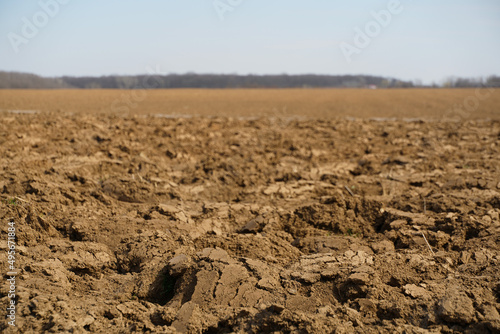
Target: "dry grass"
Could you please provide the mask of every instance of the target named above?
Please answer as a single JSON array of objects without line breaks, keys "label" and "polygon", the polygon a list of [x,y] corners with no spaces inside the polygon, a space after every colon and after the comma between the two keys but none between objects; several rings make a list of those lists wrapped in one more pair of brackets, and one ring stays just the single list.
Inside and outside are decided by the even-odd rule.
[{"label": "dry grass", "polygon": [[[328,118],[341,116],[361,117],[410,117],[439,118],[449,109],[456,105],[462,105],[467,97],[475,95],[475,89],[422,89],[402,90],[334,89],[241,89],[219,90],[197,89],[176,89],[168,90],[133,91],[125,90],[0,90],[0,110],[28,110],[82,112],[129,112],[135,114],[218,115],[231,116],[284,116],[289,115]],[[500,119],[500,90],[497,89],[465,118],[476,119],[485,118]]]}]

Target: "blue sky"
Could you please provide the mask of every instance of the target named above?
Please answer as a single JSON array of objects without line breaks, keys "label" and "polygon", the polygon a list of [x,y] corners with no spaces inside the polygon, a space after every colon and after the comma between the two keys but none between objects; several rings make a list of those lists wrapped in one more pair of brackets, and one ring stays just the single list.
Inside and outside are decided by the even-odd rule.
[{"label": "blue sky", "polygon": [[[349,0],[207,0],[199,1],[166,0],[64,0],[1,0],[0,5],[0,70],[29,72],[46,76],[79,75],[140,74],[155,71],[166,74],[192,72],[203,73],[274,74],[288,73],[345,74],[368,74],[395,77],[408,80],[419,79],[426,83],[441,82],[450,75],[476,77],[500,73],[500,0],[401,0],[398,8],[396,0],[353,1]],[[376,21],[371,12],[389,11],[391,5],[399,9],[381,24]],[[371,34],[369,45],[355,44],[356,31]],[[59,6],[50,17],[42,7],[51,3]],[[346,57],[340,45],[350,45],[357,50]],[[26,29],[27,22],[37,29],[36,34]],[[214,4],[230,10],[218,13]]]}]

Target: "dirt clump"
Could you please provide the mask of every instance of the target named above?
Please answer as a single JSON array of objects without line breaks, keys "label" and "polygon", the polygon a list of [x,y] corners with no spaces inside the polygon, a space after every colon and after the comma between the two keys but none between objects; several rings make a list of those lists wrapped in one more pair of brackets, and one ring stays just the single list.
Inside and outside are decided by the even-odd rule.
[{"label": "dirt clump", "polygon": [[[18,332],[215,333],[500,333],[500,196],[499,143],[500,123],[496,121],[469,121],[462,123],[425,121],[320,119],[308,118],[163,117],[103,114],[46,113],[30,114],[0,113],[0,210],[3,240],[7,240],[8,222],[16,222],[16,323]],[[10,302],[7,283],[0,290],[2,306]],[[7,244],[2,242],[1,264],[7,264]],[[15,332],[5,321],[0,323],[2,332]],[[0,313],[5,319],[6,307]]]}]

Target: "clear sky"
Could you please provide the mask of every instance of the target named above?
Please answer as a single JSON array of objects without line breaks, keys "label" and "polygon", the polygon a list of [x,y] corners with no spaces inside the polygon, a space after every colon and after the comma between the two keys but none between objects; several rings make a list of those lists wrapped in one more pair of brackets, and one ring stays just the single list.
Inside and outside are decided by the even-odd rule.
[{"label": "clear sky", "polygon": [[[76,75],[143,74],[154,70],[162,74],[194,72],[201,73],[275,74],[301,74],[305,73],[326,74],[367,74],[387,76],[410,80],[421,79],[424,83],[441,82],[448,76],[480,77],[493,74],[500,75],[500,0],[400,0],[377,0],[363,1],[341,0],[207,0],[200,1],[166,0],[0,0],[0,70],[29,72],[46,76]],[[381,13],[378,24],[371,12]],[[381,14],[390,12],[390,18]]]}]

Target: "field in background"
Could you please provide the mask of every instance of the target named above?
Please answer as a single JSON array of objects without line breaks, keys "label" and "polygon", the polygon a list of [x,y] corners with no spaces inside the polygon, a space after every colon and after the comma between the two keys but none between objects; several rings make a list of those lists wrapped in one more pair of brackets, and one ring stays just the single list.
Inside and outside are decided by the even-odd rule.
[{"label": "field in background", "polygon": [[[16,329],[0,321],[0,333],[74,332],[79,333],[333,333],[500,333],[500,99],[498,91],[479,102],[474,90],[172,90],[136,91],[98,90],[0,91],[0,111],[0,132],[0,263],[7,274],[9,222],[15,225],[16,305]],[[470,114],[453,113],[445,115],[464,122],[440,122],[448,109],[478,100]],[[0,288],[0,318],[6,319],[10,284]],[[181,117],[185,115],[218,115],[222,117]],[[438,122],[417,119],[433,117]],[[468,120],[489,117],[497,120]]]},{"label": "field in background", "polygon": [[[0,90],[0,110],[27,110],[81,112],[85,113],[96,112],[110,112],[140,114],[205,115],[236,116],[305,116],[326,118],[347,116],[356,117],[407,117],[440,118],[449,110],[459,105],[465,111],[464,104],[470,103],[470,110],[465,117],[459,113],[449,114],[454,117],[458,115],[463,119],[500,119],[500,96],[498,88],[482,100],[476,99],[476,89],[403,89],[381,90],[357,89],[229,89],[225,90],[191,89],[175,89],[171,90],[10,90]],[[489,93],[485,88],[478,93],[484,96]]]}]

